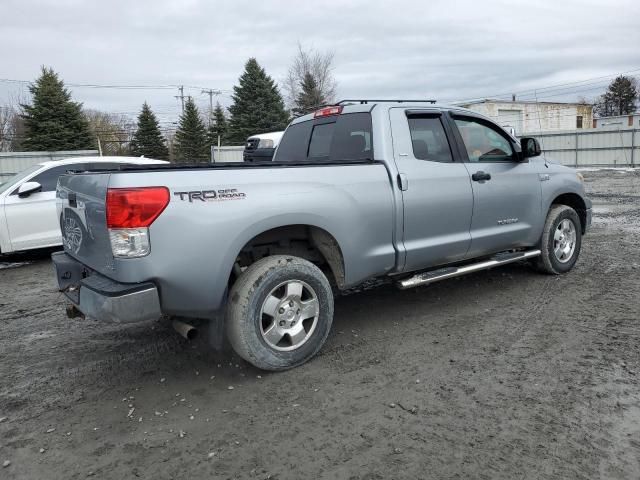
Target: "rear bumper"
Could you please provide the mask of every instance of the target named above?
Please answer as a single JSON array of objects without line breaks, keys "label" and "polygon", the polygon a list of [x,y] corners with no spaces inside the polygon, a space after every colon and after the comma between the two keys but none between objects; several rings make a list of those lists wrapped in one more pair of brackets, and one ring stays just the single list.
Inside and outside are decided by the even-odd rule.
[{"label": "rear bumper", "polygon": [[90,269],[79,262],[65,252],[57,252],[52,254],[52,260],[54,264],[59,288],[65,295],[86,317],[100,321],[122,323],[130,323],[157,319],[162,315],[157,287],[151,282],[132,284],[126,284],[114,281]]}]

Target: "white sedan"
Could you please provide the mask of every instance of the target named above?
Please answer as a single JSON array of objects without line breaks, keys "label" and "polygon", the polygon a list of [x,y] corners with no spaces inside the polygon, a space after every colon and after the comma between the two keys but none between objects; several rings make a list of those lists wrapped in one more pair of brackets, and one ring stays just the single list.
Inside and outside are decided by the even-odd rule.
[{"label": "white sedan", "polygon": [[71,159],[38,163],[0,184],[0,254],[62,245],[60,225],[56,210],[56,188],[58,177],[70,170],[85,171],[108,169],[118,169],[124,166],[163,164],[168,162],[136,157],[78,157]]}]

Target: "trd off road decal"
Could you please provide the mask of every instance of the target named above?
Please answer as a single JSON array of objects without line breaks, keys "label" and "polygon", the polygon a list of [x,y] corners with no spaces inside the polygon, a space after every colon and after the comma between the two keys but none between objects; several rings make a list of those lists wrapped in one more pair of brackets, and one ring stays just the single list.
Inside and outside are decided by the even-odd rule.
[{"label": "trd off road decal", "polygon": [[178,197],[183,201],[188,201],[192,203],[195,201],[210,202],[232,200],[241,200],[246,198],[246,194],[243,192],[239,192],[238,189],[233,188],[231,189],[203,190],[174,192],[173,194]]}]

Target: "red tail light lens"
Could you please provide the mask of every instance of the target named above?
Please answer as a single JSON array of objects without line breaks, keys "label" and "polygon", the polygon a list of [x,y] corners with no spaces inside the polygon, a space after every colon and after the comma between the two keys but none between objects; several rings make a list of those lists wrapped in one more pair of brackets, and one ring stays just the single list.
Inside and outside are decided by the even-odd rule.
[{"label": "red tail light lens", "polygon": [[314,112],[314,118],[318,118],[323,117],[337,115],[341,114],[343,107],[341,106],[329,106],[331,107],[326,107],[321,109]]},{"label": "red tail light lens", "polygon": [[167,206],[170,198],[169,191],[166,187],[142,187],[136,188],[108,189],[106,203],[106,215],[108,228],[136,228],[147,227],[152,224]]}]

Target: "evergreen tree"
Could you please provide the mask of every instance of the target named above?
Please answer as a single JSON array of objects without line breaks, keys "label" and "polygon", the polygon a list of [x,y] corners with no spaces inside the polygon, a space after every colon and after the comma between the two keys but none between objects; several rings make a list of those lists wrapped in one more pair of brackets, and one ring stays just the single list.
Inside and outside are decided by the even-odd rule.
[{"label": "evergreen tree", "polygon": [[51,68],[42,67],[41,75],[29,88],[32,98],[32,105],[22,105],[25,128],[25,138],[22,146],[22,150],[42,151],[78,150],[94,148],[95,143],[91,136],[88,123],[82,111],[82,103],[72,102],[70,92],[64,87],[64,83]]},{"label": "evergreen tree", "polygon": [[258,63],[254,58],[250,58],[245,65],[245,70],[239,79],[239,85],[234,87],[233,104],[229,109],[231,115],[229,125],[229,140],[233,142],[243,142],[251,135],[259,133],[282,130],[286,127],[289,120],[288,115],[285,109],[283,100],[273,80]]},{"label": "evergreen tree", "polygon": [[595,105],[595,111],[602,117],[608,116],[625,115],[630,114],[635,112],[635,105],[638,98],[638,91],[635,79],[624,76],[619,76],[612,81],[604,95],[600,96]]},{"label": "evergreen tree", "polygon": [[300,90],[295,100],[293,111],[294,116],[301,116],[312,112],[326,104],[326,102],[319,88],[315,79],[311,73],[307,72],[300,84]]},{"label": "evergreen tree", "polygon": [[135,156],[144,156],[149,158],[166,160],[170,156],[162,134],[156,116],[145,101],[138,117],[137,125],[137,129],[131,142],[131,153]]},{"label": "evergreen tree", "polygon": [[174,138],[175,145],[176,161],[186,163],[206,163],[210,162],[210,147],[207,140],[206,128],[199,115],[197,107],[191,96],[186,100],[184,111],[180,117],[179,125]]},{"label": "evergreen tree", "polygon": [[208,141],[209,145],[218,146],[218,138],[219,136],[221,145],[227,141],[227,133],[228,127],[226,118],[223,107],[218,103],[217,103],[213,113],[207,133]]}]

